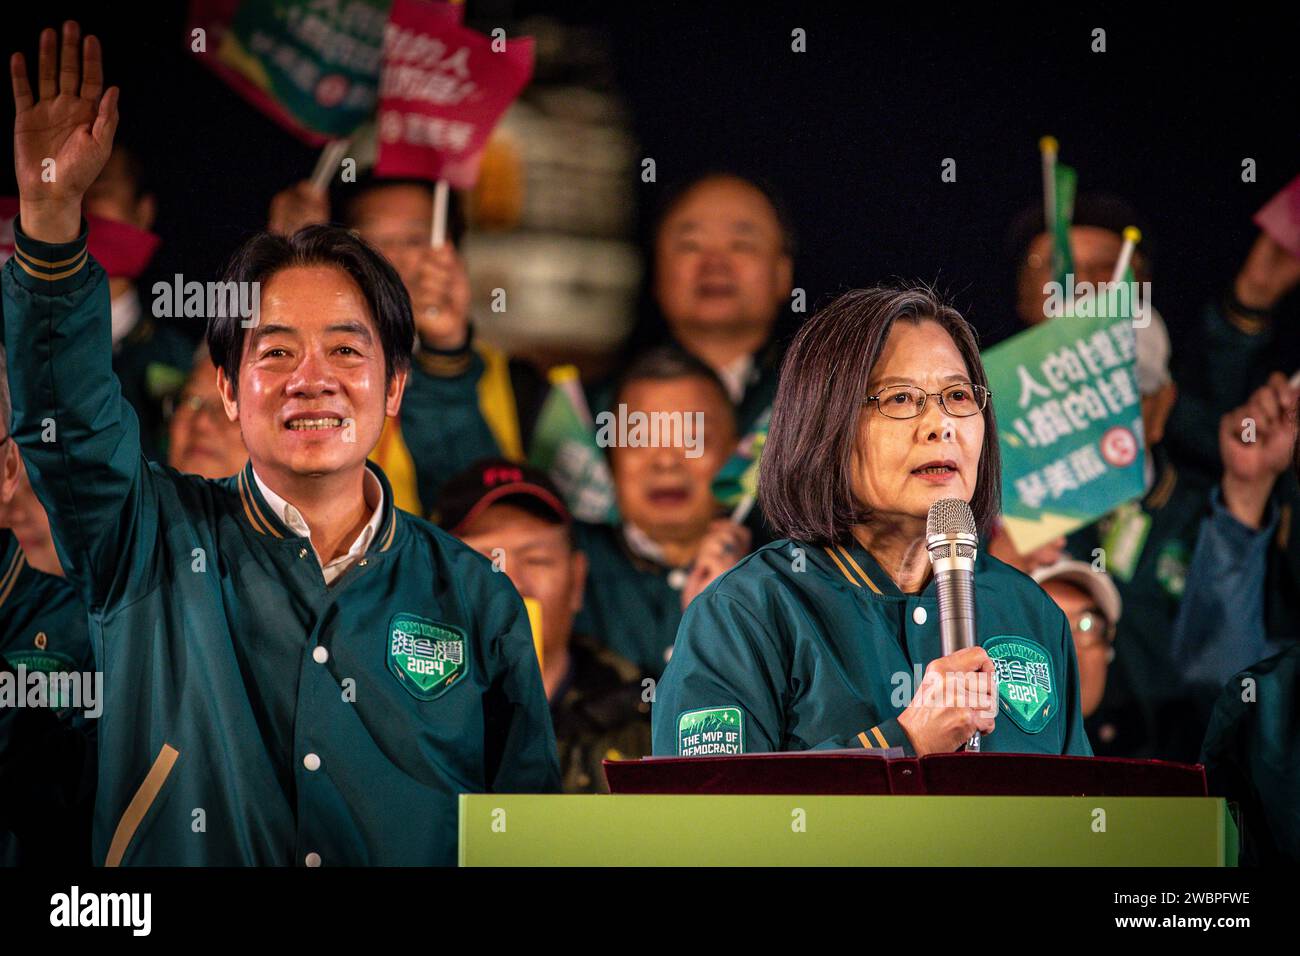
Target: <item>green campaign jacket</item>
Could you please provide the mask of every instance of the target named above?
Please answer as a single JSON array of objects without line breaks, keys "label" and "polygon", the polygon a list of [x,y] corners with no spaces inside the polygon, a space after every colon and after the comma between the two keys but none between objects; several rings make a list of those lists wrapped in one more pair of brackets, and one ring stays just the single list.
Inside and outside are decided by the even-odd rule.
[{"label": "green campaign jacket", "polygon": [[[85,716],[85,709],[59,708],[35,710],[0,706],[0,865],[35,863],[42,865],[83,865],[90,861],[89,844],[93,794],[96,720]],[[65,579],[31,569],[13,534],[0,528],[0,669],[16,677],[20,666],[29,674],[36,671],[89,674],[94,672],[86,607]]]},{"label": "green campaign jacket", "polygon": [[[110,367],[109,304],[104,273],[85,251],[85,237],[59,247],[33,241],[16,229],[17,253],[3,271],[7,347],[24,360],[10,364],[15,430],[67,572],[90,609],[92,643],[105,674],[106,702],[100,728],[101,759],[93,842],[96,862],[139,864],[452,864],[457,858],[457,793],[559,790],[556,747],[524,605],[506,577],[493,574],[486,560],[428,523],[396,509],[386,477],[370,464],[385,489],[382,524],[364,557],[328,588],[309,541],[290,532],[262,499],[249,467],[214,482],[146,462],[141,455],[135,415],[123,401]],[[41,441],[46,418],[57,424],[56,441]]]},{"label": "green campaign jacket", "polygon": [[574,525],[575,545],[586,554],[589,568],[584,593],[584,603],[574,625],[577,630],[599,636],[605,645],[656,679],[663,673],[682,619],[681,590],[669,583],[672,570],[636,556],[625,545],[621,527],[580,523]]},{"label": "green campaign jacket", "polygon": [[[762,547],[715,580],[686,610],[670,663],[658,686],[652,712],[654,753],[664,757],[835,748],[913,748],[897,719],[918,688],[926,665],[941,654],[935,581],[916,596],[902,593],[860,544],[828,548],[782,539]],[[1077,665],[1068,622],[1053,601],[1028,577],[980,551],[975,564],[977,640],[998,664],[1000,705],[995,730],[981,742],[986,751],[1092,755],[1080,713]]]},{"label": "green campaign jacket", "polygon": [[1225,797],[1239,806],[1241,830],[1240,863],[1247,865],[1300,865],[1300,709],[1300,643],[1241,672],[1226,684],[1213,711],[1201,754],[1211,794]]}]

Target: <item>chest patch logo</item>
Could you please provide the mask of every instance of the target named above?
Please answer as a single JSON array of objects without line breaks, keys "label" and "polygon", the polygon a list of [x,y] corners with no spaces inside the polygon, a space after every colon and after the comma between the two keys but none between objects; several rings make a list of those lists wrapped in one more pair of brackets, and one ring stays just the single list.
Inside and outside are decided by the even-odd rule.
[{"label": "chest patch logo", "polygon": [[[53,678],[60,674],[71,675],[79,669],[71,657],[61,653],[43,650],[12,650],[5,653],[5,657],[13,668],[23,667],[28,674],[40,672]],[[72,689],[66,684],[50,683],[51,705],[56,709],[65,709],[73,706]],[[44,637],[44,631],[39,636]]]},{"label": "chest patch logo", "polygon": [[744,753],[744,716],[741,708],[732,706],[700,709],[679,714],[677,723],[678,741],[677,756],[733,755]]},{"label": "chest patch logo", "polygon": [[388,667],[405,689],[418,699],[428,701],[436,699],[460,682],[468,671],[466,635],[461,629],[402,611],[390,620],[387,653]]},{"label": "chest patch logo", "polygon": [[990,639],[982,645],[995,664],[1001,708],[1022,731],[1029,734],[1036,734],[1042,731],[1059,710],[1059,693],[1053,678],[1052,660],[1042,645],[1032,639],[1001,634]]}]

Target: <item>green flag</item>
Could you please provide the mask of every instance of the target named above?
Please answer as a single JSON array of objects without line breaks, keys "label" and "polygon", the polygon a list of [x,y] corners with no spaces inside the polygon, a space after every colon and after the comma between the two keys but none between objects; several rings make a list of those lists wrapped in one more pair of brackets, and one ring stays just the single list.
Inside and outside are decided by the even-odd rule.
[{"label": "green flag", "polygon": [[547,472],[563,495],[574,516],[584,522],[616,524],[618,517],[612,475],[606,455],[597,443],[593,421],[584,396],[576,367],[566,365],[551,369],[548,375],[552,387],[539,413],[529,451],[529,461]]},{"label": "green flag", "polygon": [[1052,258],[1053,278],[1064,286],[1068,274],[1073,273],[1074,267],[1069,236],[1077,184],[1077,173],[1072,167],[1057,163],[1054,169],[1054,190],[1055,208],[1050,211],[1051,231],[1053,239]]},{"label": "green flag", "polygon": [[735,452],[724,464],[713,480],[712,489],[715,498],[724,505],[734,509],[733,520],[743,523],[757,495],[757,485],[760,460],[768,430],[771,412],[770,405],[758,418],[753,429],[740,441]]}]

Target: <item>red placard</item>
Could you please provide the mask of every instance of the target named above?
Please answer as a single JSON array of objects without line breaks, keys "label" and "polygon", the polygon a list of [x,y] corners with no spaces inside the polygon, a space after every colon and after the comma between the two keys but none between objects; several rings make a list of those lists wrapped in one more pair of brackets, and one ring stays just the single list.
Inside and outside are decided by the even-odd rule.
[{"label": "red placard", "polygon": [[489,37],[463,27],[419,0],[394,0],[385,37],[377,127],[379,148],[376,172],[379,176],[442,179],[458,189],[473,187],[484,148],[496,123],[532,77],[534,51],[532,38]]},{"label": "red placard", "polygon": [[1256,213],[1254,219],[1255,223],[1279,244],[1294,256],[1300,257],[1300,176],[1298,176]]}]

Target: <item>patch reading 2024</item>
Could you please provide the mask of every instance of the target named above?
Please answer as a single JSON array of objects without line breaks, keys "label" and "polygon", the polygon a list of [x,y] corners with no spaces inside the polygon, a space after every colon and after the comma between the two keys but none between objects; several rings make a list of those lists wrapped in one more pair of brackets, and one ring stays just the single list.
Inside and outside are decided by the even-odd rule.
[{"label": "patch reading 2024", "polygon": [[677,724],[678,736],[677,755],[684,756],[729,755],[744,753],[744,716],[740,707],[728,707],[708,708],[685,712],[679,715]]},{"label": "patch reading 2024", "polygon": [[466,636],[462,629],[403,612],[395,615],[390,622],[387,655],[388,667],[402,685],[417,699],[430,701],[439,697],[461,681],[468,670]]},{"label": "patch reading 2024", "polygon": [[1059,709],[1059,695],[1053,679],[1052,659],[1037,641],[1017,636],[1001,635],[992,638],[983,644],[984,649],[994,661],[1002,709],[1024,733],[1035,734],[1041,732]]}]

